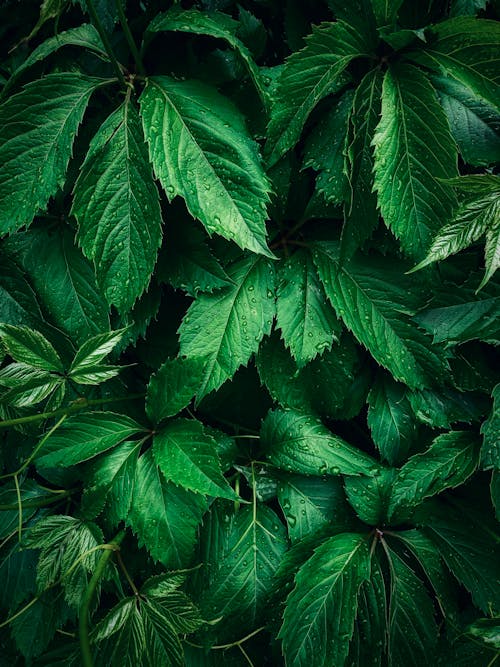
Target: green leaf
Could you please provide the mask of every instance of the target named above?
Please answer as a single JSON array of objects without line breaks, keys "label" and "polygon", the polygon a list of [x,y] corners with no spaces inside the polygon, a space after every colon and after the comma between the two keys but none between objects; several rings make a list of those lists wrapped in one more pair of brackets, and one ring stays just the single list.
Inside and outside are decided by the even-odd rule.
[{"label": "green leaf", "polygon": [[485,9],[488,0],[452,0],[450,4],[450,12],[449,10],[450,17],[455,17],[465,15],[474,15],[478,13],[481,9]]},{"label": "green leaf", "polygon": [[78,375],[88,369],[100,364],[103,360],[121,341],[126,331],[124,328],[120,330],[111,331],[94,336],[85,342],[78,350],[72,362],[69,373],[72,376]]},{"label": "green leaf", "polygon": [[357,595],[362,582],[368,580],[370,575],[370,561],[366,535],[344,533],[330,538],[315,550],[314,554],[299,570],[295,578],[295,588],[287,599],[283,622],[279,635],[283,642],[283,650],[287,663],[299,667],[322,667],[326,665],[343,665],[348,652],[349,641],[353,633],[357,607]]},{"label": "green leaf", "polygon": [[205,362],[201,359],[195,357],[191,358],[178,357],[173,359],[168,359],[160,368],[157,373],[152,375],[148,385],[146,397],[146,412],[150,420],[156,424],[166,418],[175,416],[183,409],[188,406],[201,384]]},{"label": "green leaf", "polygon": [[76,46],[88,49],[104,60],[109,60],[109,56],[105,50],[98,32],[92,24],[83,24],[79,26],[59,33],[45,40],[29,54],[25,60],[14,70],[1,92],[1,97],[4,98],[6,94],[26,70],[38,62],[46,58],[64,46]]},{"label": "green leaf", "polygon": [[498,44],[500,37],[500,26],[497,21],[467,17],[457,17],[437,23],[426,31],[428,42],[425,49],[408,54],[409,58],[459,82],[469,89],[473,96],[480,98],[498,110],[500,106],[499,101],[500,64],[499,59]]},{"label": "green leaf", "polygon": [[414,415],[408,397],[408,392],[404,386],[395,382],[388,376],[379,374],[368,395],[368,414],[367,419],[373,441],[379,450],[382,457],[391,465],[396,465],[406,459],[407,455],[416,439],[417,431]]},{"label": "green leaf", "polygon": [[103,663],[112,667],[134,667],[141,664],[146,645],[146,636],[140,610],[134,598],[125,598],[109,611],[107,615],[98,623],[93,632],[93,641],[99,645],[99,657],[103,659]]},{"label": "green leaf", "polygon": [[109,116],[102,125],[93,139],[74,188],[72,212],[79,224],[78,240],[85,255],[94,262],[98,281],[109,303],[116,306],[120,312],[127,312],[148,286],[162,236],[162,220],[157,189],[154,181],[138,113],[135,104],[128,100]]},{"label": "green leaf", "polygon": [[438,633],[434,615],[433,605],[422,581],[409,566],[404,563],[394,551],[387,549],[391,577],[389,613],[388,619],[389,629],[389,664],[395,667],[402,665],[410,665],[414,667],[419,667],[432,661],[436,646]]},{"label": "green leaf", "polygon": [[316,182],[316,190],[330,203],[341,203],[345,200],[347,181],[345,175],[345,153],[348,122],[353,97],[352,90],[347,90],[338,101],[320,120],[308,136],[305,146],[303,168],[310,167],[317,171]]},{"label": "green leaf", "polygon": [[480,98],[472,96],[468,88],[454,79],[443,75],[436,75],[431,78],[433,84],[436,88],[442,105],[450,123],[451,131],[465,162],[474,166],[487,166],[500,160],[500,118],[498,112],[489,104]]},{"label": "green leaf", "polygon": [[[438,233],[434,239],[425,258],[412,270],[415,271],[435,261],[441,260],[464,249],[477,241],[481,236],[486,235],[485,259],[486,271],[484,277],[477,290],[478,291],[488,282],[500,265],[500,210],[499,198],[500,190],[500,177],[491,175],[483,176],[474,175],[454,179],[451,183],[465,194],[465,200],[455,212],[452,222],[444,226]],[[480,186],[484,184],[484,189],[480,191]],[[467,190],[469,184],[471,189]]]},{"label": "green leaf", "polygon": [[344,212],[344,222],[341,239],[341,259],[350,259],[354,253],[371,235],[378,223],[379,217],[376,195],[373,191],[373,179],[374,163],[372,143],[375,130],[380,117],[383,75],[376,69],[367,74],[362,80],[357,89],[353,100],[349,122],[349,130],[347,138],[347,162],[346,167],[349,190]]},{"label": "green leaf", "polygon": [[268,107],[268,93],[259,69],[255,63],[249,50],[237,36],[239,24],[228,15],[218,11],[202,12],[195,9],[184,10],[174,6],[169,11],[156,16],[147,28],[147,32],[151,33],[163,31],[178,31],[210,36],[223,40],[233,48],[245,66],[265,109]]},{"label": "green leaf", "polygon": [[457,175],[456,147],[450,132],[446,116],[429,81],[421,71],[408,64],[396,64],[389,69],[384,78],[382,97],[382,115],[373,140],[375,151],[375,178],[374,185],[377,192],[379,207],[386,223],[400,241],[403,249],[408,255],[417,259],[423,258],[430,244],[432,235],[451,214],[454,198],[451,188],[440,179],[448,179]]},{"label": "green leaf", "polygon": [[106,508],[106,520],[113,526],[126,519],[128,514],[134,491],[136,467],[142,443],[141,441],[125,441],[101,457],[92,462],[88,471],[82,500],[82,509],[86,517],[93,518],[97,516]]},{"label": "green leaf", "polygon": [[31,40],[38,32],[45,23],[52,18],[56,18],[57,21],[64,10],[64,0],[42,0],[40,7],[40,13],[39,18],[36,24],[29,34],[25,39],[27,41]]},{"label": "green leaf", "polygon": [[33,517],[37,510],[38,503],[45,501],[50,497],[50,493],[30,478],[20,482],[19,497],[17,492],[17,488],[14,482],[10,480],[6,483],[0,486],[0,505],[11,507],[15,507],[15,509],[2,509],[0,512],[0,540],[7,537],[18,528],[19,512],[19,504],[21,505],[23,522],[27,522]]},{"label": "green leaf", "polygon": [[198,227],[178,224],[168,228],[167,233],[168,241],[164,253],[160,255],[160,259],[158,263],[158,275],[159,279],[179,289],[185,290],[189,295],[194,297],[200,292],[210,292],[230,285],[231,281],[205,242],[205,235]]},{"label": "green leaf", "polygon": [[377,362],[389,370],[396,380],[402,381],[411,388],[423,387],[438,382],[446,373],[447,363],[431,348],[430,339],[416,326],[411,317],[419,307],[420,297],[415,292],[413,284],[404,276],[404,267],[393,260],[389,266],[386,260],[378,257],[353,259],[347,264],[339,266],[337,245],[332,243],[315,244],[313,257],[327,295],[338,314],[360,342],[366,347]]},{"label": "green leaf", "polygon": [[217,444],[214,438],[205,433],[202,424],[196,420],[178,419],[168,423],[154,436],[153,451],[155,460],[166,479],[176,484],[201,494],[227,498],[232,500],[238,497],[222,474],[221,463],[217,454]]},{"label": "green leaf", "polygon": [[3,584],[0,590],[0,606],[4,609],[16,609],[21,602],[35,593],[36,575],[36,566],[38,555],[32,551],[24,549],[18,544],[13,543],[7,550],[2,552],[2,560],[0,564],[0,576]]},{"label": "green leaf", "polygon": [[139,433],[143,430],[141,426],[129,417],[110,412],[91,412],[67,418],[45,442],[37,458],[37,466],[47,468],[60,466],[67,467],[86,461],[111,448],[133,435]]},{"label": "green leaf", "polygon": [[242,508],[234,515],[219,544],[214,546],[215,563],[208,586],[201,594],[200,607],[203,615],[207,620],[224,618],[215,629],[220,639],[241,635],[242,623],[247,630],[254,628],[265,607],[275,573],[287,548],[285,530],[274,511],[261,503],[254,508]]},{"label": "green leaf", "polygon": [[287,523],[289,536],[292,543],[296,543],[305,537],[310,536],[322,529],[327,527],[334,532],[343,532],[348,530],[353,526],[352,513],[346,501],[341,480],[337,478],[325,478],[306,477],[298,475],[289,475],[280,480],[278,487],[278,499]]},{"label": "green leaf", "polygon": [[180,339],[180,353],[190,358],[200,358],[206,361],[204,373],[197,395],[199,400],[213,390],[219,388],[227,379],[231,378],[241,365],[246,365],[257,348],[264,335],[269,334],[275,312],[274,291],[274,270],[269,261],[255,256],[251,256],[245,259],[239,260],[227,267],[227,273],[234,285],[214,294],[200,294],[190,307],[179,329]]},{"label": "green leaf", "polygon": [[59,387],[65,384],[62,376],[55,375],[51,372],[39,369],[23,363],[13,363],[0,370],[0,386],[8,387],[8,391],[1,397],[1,401],[13,406],[21,408],[37,404],[46,398]]},{"label": "green leaf", "polygon": [[389,508],[389,518],[396,521],[402,517],[406,518],[416,506],[420,504],[424,498],[435,495],[448,488],[452,488],[461,484],[473,474],[477,467],[479,456],[479,440],[472,432],[464,431],[452,431],[436,437],[429,449],[410,458],[408,462],[401,468],[396,479],[393,484],[391,500]]},{"label": "green leaf", "polygon": [[295,145],[310,114],[321,99],[341,89],[349,79],[343,73],[351,61],[358,57],[369,57],[374,45],[347,22],[340,20],[334,23],[323,23],[313,29],[312,33],[306,40],[306,45],[302,50],[292,54],[287,60],[278,81],[268,133],[267,153],[269,166],[273,165],[291,148]]},{"label": "green leaf", "polygon": [[45,651],[59,626],[63,625],[65,618],[64,600],[53,591],[47,591],[35,603],[12,622],[12,635],[21,654],[28,660],[40,655]]},{"label": "green leaf", "polygon": [[496,649],[500,649],[500,623],[499,619],[483,618],[485,619],[479,619],[467,628],[467,633],[481,641],[489,647]]},{"label": "green leaf", "polygon": [[77,73],[55,73],[29,84],[19,93],[8,99],[0,106],[0,125],[3,141],[0,150],[0,234],[7,234],[31,223],[38,210],[46,208],[49,200],[63,184],[75,136],[91,95],[96,88],[107,82]]},{"label": "green leaf", "polygon": [[481,432],[483,436],[483,443],[481,451],[481,459],[482,467],[486,469],[493,468],[500,471],[500,384],[497,384],[492,392],[493,404],[489,418],[481,425]]},{"label": "green leaf", "polygon": [[372,475],[377,469],[376,461],[372,457],[346,442],[326,428],[317,417],[288,409],[277,409],[269,412],[262,425],[261,438],[269,460],[278,467],[290,472],[316,476],[345,474],[346,475]]},{"label": "green leaf", "polygon": [[491,478],[490,489],[490,494],[492,503],[495,510],[495,515],[498,521],[500,521],[500,474],[497,470],[493,470]]},{"label": "green leaf", "polygon": [[15,325],[26,325],[41,331],[45,331],[43,318],[36,295],[20,268],[4,252],[0,252],[0,259],[2,270],[0,277],[0,322]]},{"label": "green leaf", "polygon": [[98,333],[109,330],[108,308],[96,285],[94,274],[91,264],[85,259],[73,242],[73,234],[69,230],[61,230],[57,235],[39,229],[16,235],[10,239],[20,245],[21,264],[27,273],[39,298],[41,304],[50,315],[52,322],[65,333],[78,345],[85,343],[90,337]]},{"label": "green leaf", "polygon": [[382,469],[379,473],[370,478],[364,477],[345,477],[345,488],[348,501],[360,519],[365,523],[373,527],[387,524],[389,512],[388,510],[393,482],[396,475],[396,471],[392,469]]},{"label": "green leaf", "polygon": [[210,234],[215,233],[234,241],[242,248],[271,257],[273,256],[266,243],[266,206],[269,200],[269,184],[261,165],[256,145],[249,136],[242,116],[229,100],[223,97],[214,89],[198,81],[179,81],[163,76],[149,79],[140,99],[144,133],[149,144],[150,157],[156,174],[165,189],[169,200],[178,195],[183,197],[192,216],[200,219]]},{"label": "green leaf", "polygon": [[395,21],[399,8],[401,5],[403,0],[371,0],[371,3],[378,27],[391,26]]},{"label": "green leaf", "polygon": [[167,567],[186,567],[191,557],[196,541],[197,528],[206,509],[207,504],[203,496],[176,486],[172,483],[165,480],[155,462],[151,449],[139,458],[136,470],[135,487],[127,523],[138,537],[139,544],[147,548],[154,560],[159,561]]},{"label": "green leaf", "polygon": [[488,403],[481,394],[469,392],[465,393],[451,388],[444,387],[438,391],[428,390],[415,391],[408,394],[409,400],[416,418],[423,423],[431,427],[449,429],[451,425],[458,422],[473,423],[481,420],[485,413]]},{"label": "green leaf", "polygon": [[[463,505],[452,506],[435,503],[417,519],[419,523],[425,525],[425,531],[437,546],[447,566],[460,583],[471,593],[474,604],[486,614],[498,614],[500,607],[500,595],[497,583],[500,558],[500,551],[495,531],[491,527],[483,514],[468,511]],[[474,527],[474,531],[470,530],[471,522]]]},{"label": "green leaf", "polygon": [[340,327],[333,310],[327,301],[323,287],[319,280],[309,252],[300,249],[288,260],[278,268],[277,309],[277,325],[282,331],[283,339],[300,368],[330,347],[334,339],[337,343]]},{"label": "green leaf", "polygon": [[60,358],[53,346],[42,334],[35,330],[25,326],[16,326],[0,323],[0,338],[8,353],[14,360],[48,371],[63,372],[63,366]]}]

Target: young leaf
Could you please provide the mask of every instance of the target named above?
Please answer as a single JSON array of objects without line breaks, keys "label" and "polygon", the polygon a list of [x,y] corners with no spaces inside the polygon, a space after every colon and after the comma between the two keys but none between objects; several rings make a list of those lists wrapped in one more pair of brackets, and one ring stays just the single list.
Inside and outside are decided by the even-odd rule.
[{"label": "young leaf", "polygon": [[274,575],[287,548],[285,530],[275,513],[268,507],[259,503],[255,508],[241,508],[234,517],[228,530],[218,547],[215,546],[216,561],[209,585],[201,594],[200,607],[203,615],[207,620],[224,618],[224,621],[215,627],[219,637],[223,639],[241,633],[242,623],[249,629],[254,628],[265,606],[271,587]]},{"label": "young leaf", "polygon": [[483,436],[483,443],[481,451],[481,459],[482,467],[486,469],[493,468],[500,471],[500,384],[497,384],[492,392],[493,404],[489,418],[481,425],[481,432]]},{"label": "young leaf", "polygon": [[260,342],[265,335],[270,333],[273,318],[275,313],[274,290],[274,271],[269,261],[254,256],[234,262],[227,269],[228,275],[234,285],[214,294],[203,294],[198,296],[190,307],[179,329],[180,339],[180,353],[190,358],[204,359],[206,363],[201,384],[197,393],[199,399],[222,385],[227,379],[231,378],[239,367],[247,364],[253,353],[257,351]]},{"label": "young leaf", "polygon": [[162,221],[157,188],[154,182],[138,113],[134,102],[128,99],[107,118],[93,139],[74,188],[72,212],[79,224],[78,239],[85,255],[94,261],[98,281],[109,303],[116,306],[120,312],[127,312],[148,286],[162,236]]},{"label": "young leaf", "polygon": [[242,248],[271,257],[273,253],[267,248],[265,227],[266,207],[269,200],[269,184],[261,165],[256,145],[247,133],[243,118],[236,108],[213,88],[196,81],[178,81],[165,76],[149,78],[140,99],[144,133],[149,144],[150,157],[156,174],[166,191],[169,201],[178,195],[184,198],[189,212],[201,221],[210,234],[215,233],[234,241]]},{"label": "young leaf", "polygon": [[343,94],[335,105],[321,119],[308,137],[305,147],[303,167],[311,167],[318,172],[316,179],[316,190],[330,203],[341,203],[345,200],[347,182],[345,175],[345,148],[349,115],[353,98],[352,91],[348,90]]},{"label": "young leaf", "polygon": [[5,347],[9,355],[15,360],[34,367],[48,371],[63,372],[64,369],[60,358],[53,346],[42,334],[37,331],[25,326],[15,326],[0,323],[0,339]]},{"label": "young leaf", "polygon": [[377,470],[376,462],[372,457],[346,442],[341,438],[330,431],[316,417],[288,409],[276,409],[268,414],[262,425],[261,440],[266,449],[268,459],[276,466],[290,472],[319,476],[328,475],[357,475],[362,474],[370,476]]},{"label": "young leaf", "polygon": [[349,641],[353,633],[357,607],[357,597],[360,585],[370,577],[370,561],[366,535],[343,533],[330,538],[315,550],[314,554],[299,570],[295,578],[295,588],[287,599],[283,622],[279,635],[283,642],[283,650],[287,663],[299,667],[320,667],[343,664],[348,652]]},{"label": "young leaf", "polygon": [[277,308],[277,325],[281,329],[284,341],[289,348],[299,367],[301,367],[331,346],[334,339],[338,342],[340,326],[330,305],[326,299],[323,287],[319,280],[309,252],[299,249],[289,260],[278,269]]},{"label": "young leaf", "polygon": [[428,45],[422,50],[408,54],[411,59],[436,71],[457,80],[471,91],[472,95],[484,100],[498,110],[500,108],[498,92],[500,65],[498,47],[500,36],[500,27],[497,21],[464,17],[459,17],[440,22],[428,29]]},{"label": "young leaf", "polygon": [[167,567],[185,567],[190,559],[195,545],[197,528],[206,509],[207,504],[203,496],[176,486],[172,483],[165,480],[156,464],[151,449],[139,458],[136,470],[135,487],[127,523],[138,537],[139,544],[147,548],[154,560],[159,561]]},{"label": "young leaf", "polygon": [[260,97],[265,110],[268,105],[268,94],[259,69],[255,63],[249,50],[237,36],[238,22],[234,20],[228,15],[218,11],[202,12],[195,9],[186,10],[174,7],[168,11],[155,17],[146,30],[150,33],[165,31],[178,31],[210,36],[226,41],[235,51],[241,59]]},{"label": "young leaf", "polygon": [[372,387],[368,396],[368,413],[367,420],[370,428],[373,441],[377,446],[383,458],[391,465],[396,465],[405,460],[417,434],[416,424],[412,408],[408,398],[408,393],[405,387],[393,381],[390,377],[380,374]]},{"label": "young leaf", "polygon": [[3,140],[0,150],[0,234],[7,234],[31,223],[34,216],[39,209],[45,209],[49,200],[63,184],[75,136],[91,95],[96,88],[107,82],[77,73],[54,73],[27,85],[21,92],[6,100],[0,107],[0,130]]},{"label": "young leaf", "polygon": [[135,486],[135,475],[138,458],[142,444],[141,441],[125,441],[101,457],[91,463],[89,471],[86,475],[86,482],[82,499],[82,509],[85,516],[91,518],[98,516],[106,507],[106,520],[114,527],[127,518]]},{"label": "young leaf", "polygon": [[202,380],[205,361],[196,357],[190,358],[177,357],[173,359],[168,359],[160,368],[157,373],[152,375],[148,385],[146,397],[146,412],[150,420],[156,424],[168,417],[173,417],[189,404],[197,392]]},{"label": "young leaf", "polygon": [[349,79],[342,73],[354,58],[370,56],[373,44],[346,22],[340,20],[334,23],[324,23],[314,28],[313,32],[307,39],[305,48],[291,55],[288,59],[279,78],[268,133],[267,153],[269,166],[274,165],[291,148],[296,144],[308,117],[321,99],[341,89]]},{"label": "young leaf", "polygon": [[435,622],[433,605],[422,581],[409,566],[404,563],[394,551],[387,549],[391,578],[389,614],[388,618],[389,628],[389,664],[394,667],[402,665],[410,665],[414,667],[418,667],[432,660],[437,641],[437,627]]},{"label": "young leaf", "polygon": [[216,441],[210,436],[204,433],[202,424],[196,420],[178,419],[168,423],[155,435],[153,445],[153,452],[155,460],[166,479],[178,485],[204,495],[234,499],[238,497],[223,476],[220,461],[218,457]]},{"label": "young leaf", "polygon": [[424,498],[435,495],[448,488],[452,488],[462,483],[471,476],[477,467],[479,455],[479,442],[477,438],[472,432],[464,431],[452,431],[436,437],[429,449],[410,458],[408,462],[402,467],[392,487],[392,493],[389,509],[389,519],[395,520],[406,517]]},{"label": "young leaf", "polygon": [[353,526],[352,512],[346,502],[342,483],[339,478],[320,478],[291,475],[283,478],[278,484],[278,499],[287,523],[290,540],[294,543],[327,527],[335,532],[342,532],[350,530]]},{"label": "young leaf", "polygon": [[129,417],[109,412],[92,412],[68,418],[45,442],[37,458],[37,466],[45,468],[60,466],[67,467],[86,461],[111,448],[130,437],[142,431],[142,427]]},{"label": "young leaf", "polygon": [[446,117],[428,80],[422,72],[415,67],[407,64],[399,64],[391,67],[385,75],[382,96],[382,115],[373,140],[375,151],[375,177],[374,186],[377,191],[379,207],[386,223],[400,241],[403,249],[409,255],[417,259],[423,258],[430,244],[432,235],[451,213],[454,201],[453,193],[450,186],[437,179],[448,179],[457,175],[457,160],[455,144],[451,135]]},{"label": "young leaf", "polygon": [[394,377],[412,388],[424,387],[437,381],[446,374],[446,362],[431,349],[430,341],[410,318],[419,307],[419,299],[404,282],[402,267],[398,269],[394,261],[389,267],[386,261],[376,257],[353,259],[347,264],[339,266],[338,247],[332,243],[322,243],[315,246],[313,257],[327,295],[338,314],[360,342],[366,347],[377,362],[388,369]]},{"label": "young leaf", "polygon": [[345,216],[341,239],[341,260],[350,259],[354,253],[370,236],[378,224],[379,218],[376,195],[373,191],[373,179],[374,163],[372,142],[376,126],[380,117],[383,75],[376,69],[366,75],[357,88],[352,105],[347,142],[347,176],[349,191],[345,208]]}]

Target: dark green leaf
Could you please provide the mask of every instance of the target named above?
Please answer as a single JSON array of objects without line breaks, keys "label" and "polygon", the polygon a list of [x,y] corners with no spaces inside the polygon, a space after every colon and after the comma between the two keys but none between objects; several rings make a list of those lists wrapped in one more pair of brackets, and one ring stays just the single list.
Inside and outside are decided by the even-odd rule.
[{"label": "dark green leaf", "polygon": [[176,415],[191,402],[201,384],[205,360],[194,357],[190,358],[177,357],[166,361],[160,368],[157,373],[152,375],[148,385],[148,389],[146,397],[146,411],[149,417],[154,423],[158,423],[164,419]]},{"label": "dark green leaf", "polygon": [[500,470],[500,383],[494,389],[492,394],[493,404],[489,417],[483,424],[481,428],[481,432],[483,436],[483,443],[481,453],[481,458],[482,466],[487,469],[492,467],[496,470]]},{"label": "dark green leaf", "polygon": [[63,366],[58,354],[50,342],[46,340],[42,334],[25,326],[15,326],[7,324],[0,324],[0,338],[8,353],[14,360],[48,371],[63,372]]}]

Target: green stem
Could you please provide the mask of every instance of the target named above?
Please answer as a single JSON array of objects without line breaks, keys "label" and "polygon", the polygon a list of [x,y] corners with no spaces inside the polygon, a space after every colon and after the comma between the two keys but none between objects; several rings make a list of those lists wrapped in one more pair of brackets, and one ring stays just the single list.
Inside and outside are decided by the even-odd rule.
[{"label": "green stem", "polygon": [[121,530],[111,541],[110,544],[115,546],[115,550],[109,549],[104,551],[89,582],[80,607],[79,616],[79,635],[82,661],[83,667],[93,667],[92,650],[91,652],[89,633],[89,610],[98,584],[104,572],[108,562],[112,554],[119,549],[119,545],[125,536],[125,531]]},{"label": "green stem", "polygon": [[127,42],[136,64],[137,72],[144,77],[146,75],[142,59],[133,37],[129,27],[128,22],[123,9],[122,0],[115,0],[115,4],[117,9],[119,19]]},{"label": "green stem", "polygon": [[124,397],[114,397],[99,399],[78,399],[69,406],[52,411],[3,421],[0,421],[0,429],[39,421],[56,417],[68,416],[88,407],[102,405],[107,403],[134,400],[138,398],[144,398],[145,394],[134,394]]},{"label": "green stem", "polygon": [[[71,495],[73,491],[66,491],[63,493],[61,493],[57,496],[50,498],[46,498],[42,500],[36,500],[26,501],[22,503],[22,507],[27,508],[39,508],[51,505],[60,502],[60,500]],[[13,503],[11,504],[0,504],[0,511],[7,511],[14,510],[18,509],[19,503]]]},{"label": "green stem", "polygon": [[94,26],[98,32],[115,71],[118,79],[126,87],[127,83],[125,79],[120,65],[115,56],[108,37],[101,23],[96,11],[92,0],[86,0],[87,8]]}]

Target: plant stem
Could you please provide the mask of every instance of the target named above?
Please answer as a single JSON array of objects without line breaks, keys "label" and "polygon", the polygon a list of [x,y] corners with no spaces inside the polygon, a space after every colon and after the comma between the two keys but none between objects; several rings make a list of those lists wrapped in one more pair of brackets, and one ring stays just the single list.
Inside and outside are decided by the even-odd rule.
[{"label": "plant stem", "polygon": [[125,531],[121,530],[110,542],[116,549],[108,549],[104,551],[90,580],[86,590],[80,607],[79,616],[79,635],[82,661],[83,667],[93,667],[93,662],[89,636],[89,610],[99,581],[103,574],[109,560],[114,551],[118,551],[119,546],[125,535]]},{"label": "plant stem", "polygon": [[116,402],[134,400],[138,398],[143,398],[146,394],[132,394],[125,397],[114,397],[99,399],[88,399],[82,398],[75,401],[69,406],[52,411],[3,421],[0,421],[0,429],[23,424],[30,423],[61,416],[67,416],[77,412],[87,407],[102,405],[112,402]]},{"label": "plant stem", "polygon": [[135,596],[139,598],[139,592],[132,579],[127,569],[119,551],[117,551],[117,559],[118,563],[128,582]]},{"label": "plant stem", "polygon": [[126,87],[127,83],[124,77],[121,66],[115,56],[108,37],[101,23],[96,11],[92,0],[86,0],[87,8],[94,26],[98,32],[115,71],[118,79]]},{"label": "plant stem", "polygon": [[123,9],[122,0],[115,0],[115,4],[117,9],[119,19],[127,42],[136,64],[137,72],[142,76],[146,76],[146,75],[142,59],[133,37],[129,27],[128,22]]},{"label": "plant stem", "polygon": [[[46,498],[42,500],[37,501],[37,500],[26,501],[21,505],[25,508],[38,508],[47,506],[56,503],[60,502],[60,500],[71,495],[72,491],[69,490],[51,498]],[[18,509],[18,503],[12,504],[0,504],[0,511],[5,511],[14,510]]]}]

